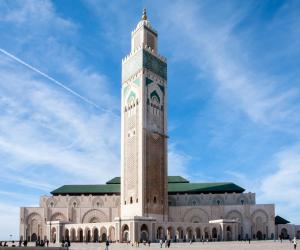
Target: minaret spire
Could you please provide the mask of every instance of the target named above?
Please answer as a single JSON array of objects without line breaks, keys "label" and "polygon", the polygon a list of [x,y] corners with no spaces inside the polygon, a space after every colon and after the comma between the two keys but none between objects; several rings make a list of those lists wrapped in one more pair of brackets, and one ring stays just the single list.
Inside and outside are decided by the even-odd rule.
[{"label": "minaret spire", "polygon": [[142,20],[147,20],[147,12],[145,7],[143,10]]}]

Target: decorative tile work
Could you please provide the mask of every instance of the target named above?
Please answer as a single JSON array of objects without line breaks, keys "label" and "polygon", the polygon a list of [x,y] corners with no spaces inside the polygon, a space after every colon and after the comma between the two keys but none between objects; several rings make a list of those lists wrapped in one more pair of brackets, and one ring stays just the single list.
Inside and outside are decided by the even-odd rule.
[{"label": "decorative tile work", "polygon": [[151,99],[154,97],[156,97],[157,98],[159,103],[160,103],[160,98],[156,91],[154,89],[153,93],[152,91],[150,95]]},{"label": "decorative tile work", "polygon": [[148,85],[152,83],[154,81],[146,77],[146,85]]},{"label": "decorative tile work", "polygon": [[151,70],[154,73],[158,75],[164,79],[167,80],[167,64],[151,54],[145,50],[143,50],[143,64],[144,68]]},{"label": "decorative tile work", "polygon": [[145,68],[151,71],[159,76],[164,79],[167,80],[167,64],[159,59],[159,58],[153,55],[149,52],[144,49],[141,49],[134,54],[123,64],[122,71],[122,82],[123,82],[127,80],[132,76],[139,70],[142,68]]},{"label": "decorative tile work", "polygon": [[159,84],[158,85],[163,94],[165,93],[165,87]]}]

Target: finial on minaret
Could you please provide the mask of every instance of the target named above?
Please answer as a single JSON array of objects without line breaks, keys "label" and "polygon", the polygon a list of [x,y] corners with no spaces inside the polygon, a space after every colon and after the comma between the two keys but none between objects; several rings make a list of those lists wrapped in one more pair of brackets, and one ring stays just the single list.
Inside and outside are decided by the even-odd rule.
[{"label": "finial on minaret", "polygon": [[147,20],[147,15],[146,8],[144,8],[143,11],[142,20]]}]

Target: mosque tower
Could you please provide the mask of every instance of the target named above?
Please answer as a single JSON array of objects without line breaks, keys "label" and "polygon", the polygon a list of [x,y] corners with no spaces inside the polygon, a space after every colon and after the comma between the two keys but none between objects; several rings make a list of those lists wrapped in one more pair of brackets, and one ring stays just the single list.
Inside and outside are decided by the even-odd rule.
[{"label": "mosque tower", "polygon": [[134,31],[131,34],[131,53],[122,60],[122,75],[121,128],[121,219],[140,218],[151,219],[159,221],[166,221],[168,217],[167,165],[167,68],[166,59],[158,54],[157,33],[150,23],[147,18],[146,10],[144,10],[142,17]]}]

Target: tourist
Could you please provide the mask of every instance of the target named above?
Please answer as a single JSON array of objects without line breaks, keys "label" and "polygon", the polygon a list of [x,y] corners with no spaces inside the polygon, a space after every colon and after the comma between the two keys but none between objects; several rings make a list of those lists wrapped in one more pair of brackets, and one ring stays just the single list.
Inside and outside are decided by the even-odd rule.
[{"label": "tourist", "polygon": [[171,240],[169,238],[168,243],[168,248],[170,248],[170,246]]},{"label": "tourist", "polygon": [[46,243],[47,248],[49,245],[49,240],[47,238]]},{"label": "tourist", "polygon": [[168,241],[166,239],[165,242],[165,248],[167,248]]},{"label": "tourist", "polygon": [[106,240],[106,244],[104,245],[106,245],[105,250],[108,250],[109,248],[109,242],[110,241]]},{"label": "tourist", "polygon": [[298,248],[297,247],[297,242],[296,237],[294,237],[293,242],[294,249]]},{"label": "tourist", "polygon": [[161,238],[160,241],[160,248],[162,248],[163,242]]},{"label": "tourist", "polygon": [[68,250],[69,249],[69,245],[67,239],[64,243],[64,247]]},{"label": "tourist", "polygon": [[151,242],[152,241],[148,240],[148,246],[150,247]]}]

